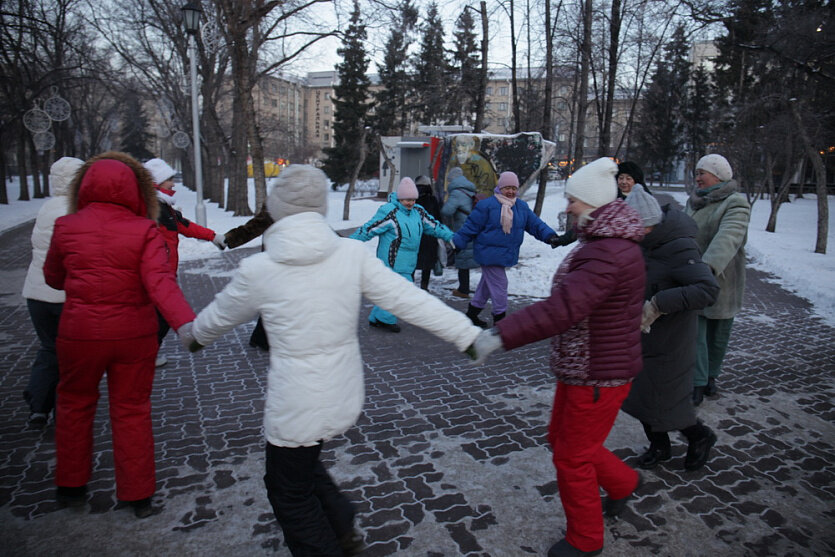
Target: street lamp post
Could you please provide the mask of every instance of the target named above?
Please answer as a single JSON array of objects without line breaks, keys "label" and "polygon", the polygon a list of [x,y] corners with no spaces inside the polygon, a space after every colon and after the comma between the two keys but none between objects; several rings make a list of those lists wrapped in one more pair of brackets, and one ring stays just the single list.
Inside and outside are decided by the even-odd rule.
[{"label": "street lamp post", "polygon": [[197,58],[196,35],[200,27],[200,18],[202,11],[199,2],[191,0],[182,9],[185,27],[189,37],[189,50],[192,108],[193,130],[194,165],[196,198],[195,219],[198,225],[206,226],[206,211],[203,199],[203,187],[202,166],[197,81]]}]

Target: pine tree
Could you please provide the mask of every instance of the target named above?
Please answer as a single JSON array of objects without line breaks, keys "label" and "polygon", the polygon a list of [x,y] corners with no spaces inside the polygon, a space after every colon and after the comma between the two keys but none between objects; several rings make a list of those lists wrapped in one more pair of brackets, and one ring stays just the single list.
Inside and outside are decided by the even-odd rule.
[{"label": "pine tree", "polygon": [[[367,72],[369,62],[364,47],[367,34],[365,25],[361,21],[361,14],[358,0],[354,0],[354,5],[349,24],[344,36],[342,46],[336,51],[343,59],[336,67],[339,77],[339,84],[335,87],[333,133],[335,146],[324,150],[327,156],[322,168],[335,184],[344,183],[350,178],[359,158],[359,144],[363,134],[363,128],[371,123],[367,119],[372,105],[369,99],[369,87],[370,83]],[[367,157],[365,167],[359,174],[364,177],[374,172],[377,166],[376,157]]]},{"label": "pine tree", "polygon": [[689,76],[688,46],[683,27],[679,25],[665,49],[665,55],[657,61],[651,84],[647,88],[637,133],[638,152],[646,170],[659,172],[663,177],[669,175],[676,160],[682,155],[684,140],[681,113],[684,103],[684,93]]},{"label": "pine tree", "polygon": [[403,135],[408,125],[407,97],[410,85],[407,63],[407,50],[410,44],[409,33],[417,24],[418,12],[410,0],[401,0],[397,10],[397,15],[393,18],[391,32],[385,46],[383,65],[378,65],[380,84],[384,87],[375,95],[376,108],[374,127],[379,135]]},{"label": "pine tree", "polygon": [[131,155],[138,160],[144,161],[154,157],[147,147],[150,143],[151,135],[148,131],[148,120],[139,95],[135,90],[127,90],[123,96],[123,107],[121,111],[119,132],[120,140],[120,150]]},{"label": "pine tree", "polygon": [[707,145],[711,138],[709,122],[713,122],[714,90],[711,77],[701,64],[693,70],[685,91],[685,98],[681,113],[681,118],[685,157],[685,171],[687,175],[692,176],[699,158],[706,153]]},{"label": "pine tree", "polygon": [[415,110],[420,122],[426,124],[448,123],[451,119],[449,106],[450,96],[449,92],[451,81],[450,68],[444,44],[444,34],[443,23],[438,12],[438,5],[433,2],[428,5],[425,21],[422,26],[422,37],[420,51],[414,61],[413,87],[415,96]]},{"label": "pine tree", "polygon": [[453,53],[453,69],[456,82],[454,88],[455,93],[452,98],[457,100],[458,104],[451,107],[453,116],[459,125],[469,122],[475,113],[480,83],[479,66],[480,68],[479,48],[476,35],[474,31],[475,21],[469,9],[465,7],[456,21],[456,27],[453,34],[455,38],[455,49]]}]

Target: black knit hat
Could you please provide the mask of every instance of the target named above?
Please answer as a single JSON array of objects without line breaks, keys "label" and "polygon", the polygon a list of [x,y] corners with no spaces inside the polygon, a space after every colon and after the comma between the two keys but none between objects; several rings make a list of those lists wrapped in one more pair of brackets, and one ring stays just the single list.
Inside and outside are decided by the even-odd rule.
[{"label": "black knit hat", "polygon": [[625,161],[618,164],[618,170],[616,178],[621,174],[626,174],[632,177],[636,183],[645,184],[643,171],[641,169],[636,163],[629,161]]}]

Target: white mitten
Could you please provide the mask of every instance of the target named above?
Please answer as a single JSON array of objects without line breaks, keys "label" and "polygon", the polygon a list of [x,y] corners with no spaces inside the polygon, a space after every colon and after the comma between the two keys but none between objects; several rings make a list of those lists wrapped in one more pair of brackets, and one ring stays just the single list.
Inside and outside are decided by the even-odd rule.
[{"label": "white mitten", "polygon": [[479,333],[474,342],[465,352],[474,360],[473,365],[479,365],[485,362],[489,354],[498,349],[503,349],[501,337],[498,330],[495,327]]},{"label": "white mitten", "polygon": [[225,240],[225,236],[219,233],[216,233],[212,241],[219,249],[223,250],[226,246]]},{"label": "white mitten", "polygon": [[651,300],[646,300],[643,306],[641,328],[642,333],[649,333],[651,329],[651,326],[657,318],[663,315],[659,310],[655,302],[654,296]]}]

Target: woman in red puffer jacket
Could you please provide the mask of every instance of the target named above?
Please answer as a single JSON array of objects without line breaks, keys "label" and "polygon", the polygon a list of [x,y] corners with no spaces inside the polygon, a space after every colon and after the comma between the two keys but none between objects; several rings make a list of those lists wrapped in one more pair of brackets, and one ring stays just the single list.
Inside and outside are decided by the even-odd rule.
[{"label": "woman in red puffer jacket", "polygon": [[194,314],[179,287],[169,265],[165,244],[155,222],[158,207],[151,177],[138,161],[123,153],[108,152],[88,160],[69,186],[69,214],[57,220],[44,267],[44,277],[51,287],[65,291],[66,297],[56,343],[60,373],[57,391],[56,431],[56,480],[58,501],[65,505],[83,505],[92,465],[92,433],[101,377],[107,372],[108,390],[118,499],[131,502],[139,518],[151,515],[150,499],[155,490],[154,442],[152,437],[150,396],[153,379],[158,325],[155,306],[176,329],[189,328]]}]

